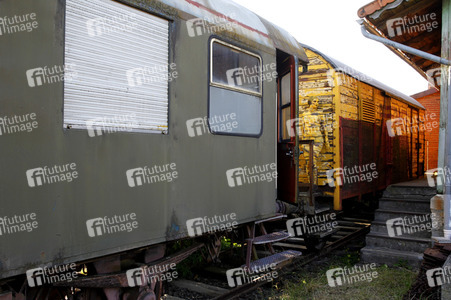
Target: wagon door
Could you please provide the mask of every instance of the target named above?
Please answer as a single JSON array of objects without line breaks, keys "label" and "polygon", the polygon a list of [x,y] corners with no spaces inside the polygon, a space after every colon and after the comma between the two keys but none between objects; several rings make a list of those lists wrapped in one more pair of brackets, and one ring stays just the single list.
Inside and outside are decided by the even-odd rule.
[{"label": "wagon door", "polygon": [[277,152],[278,166],[278,199],[287,202],[296,203],[297,187],[297,142],[298,136],[295,129],[297,125],[296,118],[298,118],[297,96],[297,65],[294,57],[278,51],[278,134]]}]

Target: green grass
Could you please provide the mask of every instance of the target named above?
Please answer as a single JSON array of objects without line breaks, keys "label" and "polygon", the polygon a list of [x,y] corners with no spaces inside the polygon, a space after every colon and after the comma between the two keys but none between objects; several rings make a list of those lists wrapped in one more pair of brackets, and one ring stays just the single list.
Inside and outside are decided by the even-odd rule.
[{"label": "green grass", "polygon": [[324,299],[331,300],[351,300],[384,299],[401,299],[416,279],[418,273],[402,266],[390,268],[386,266],[376,267],[377,277],[370,281],[362,281],[337,287],[330,287],[327,282],[326,271],[330,269],[347,266],[352,267],[355,263],[354,255],[348,253],[340,257],[335,257],[326,265],[315,268],[310,273],[304,266],[285,277],[289,280],[283,280],[274,286],[274,295],[268,299],[294,300],[301,299],[307,299],[320,300]]}]

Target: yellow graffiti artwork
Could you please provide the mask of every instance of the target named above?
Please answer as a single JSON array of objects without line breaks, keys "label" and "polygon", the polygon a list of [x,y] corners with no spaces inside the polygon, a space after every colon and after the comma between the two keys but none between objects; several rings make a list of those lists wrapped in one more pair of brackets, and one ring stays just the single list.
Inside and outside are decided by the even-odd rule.
[{"label": "yellow graffiti artwork", "polygon": [[[314,98],[307,101],[309,106],[307,110],[302,113],[300,120],[300,135],[303,140],[313,140],[313,170],[314,184],[318,184],[318,167],[321,162],[321,152],[325,151],[330,152],[330,147],[328,135],[326,128],[327,125],[325,121],[324,117],[318,109],[319,105],[319,101],[318,98]],[[308,179],[310,177],[309,160],[309,144],[301,146],[302,153],[300,159],[304,161],[301,165],[301,169],[305,169],[302,173],[306,174]]]}]

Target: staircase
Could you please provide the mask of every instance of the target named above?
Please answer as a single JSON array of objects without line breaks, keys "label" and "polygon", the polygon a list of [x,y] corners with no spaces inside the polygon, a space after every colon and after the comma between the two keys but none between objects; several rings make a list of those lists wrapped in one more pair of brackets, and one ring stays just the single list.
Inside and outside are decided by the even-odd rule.
[{"label": "staircase", "polygon": [[371,225],[371,231],[366,237],[366,245],[361,251],[361,258],[363,263],[375,263],[391,265],[395,265],[399,263],[406,263],[415,268],[419,267],[423,258],[423,252],[431,246],[431,231],[426,229],[431,226],[430,212],[430,200],[436,193],[435,189],[430,187],[423,181],[418,180],[410,182],[392,185],[387,188],[379,202],[379,208],[375,213],[375,218]]},{"label": "staircase", "polygon": [[[252,272],[258,272],[258,271],[266,268],[271,264],[275,264],[276,268],[280,268],[288,264],[297,257],[302,255],[300,251],[289,250],[277,253],[274,250],[271,244],[285,240],[290,238],[290,234],[285,231],[274,232],[268,234],[264,226],[264,223],[284,219],[285,215],[280,214],[276,216],[268,219],[255,221],[253,224],[247,226],[249,238],[246,239],[247,243],[246,264],[241,267],[245,267]],[[259,259],[254,245],[266,245],[271,255]],[[257,227],[262,235],[256,236],[256,228]],[[251,260],[253,255],[255,260]]]}]

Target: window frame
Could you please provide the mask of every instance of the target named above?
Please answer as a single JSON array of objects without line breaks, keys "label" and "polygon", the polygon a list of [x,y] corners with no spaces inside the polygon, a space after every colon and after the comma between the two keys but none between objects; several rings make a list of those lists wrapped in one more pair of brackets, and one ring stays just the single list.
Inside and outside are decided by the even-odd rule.
[{"label": "window frame", "polygon": [[[140,13],[164,20],[167,22],[167,54],[168,74],[170,71],[169,66],[175,62],[173,58],[173,48],[172,44],[173,40],[173,33],[175,26],[175,18],[163,12],[159,12],[146,8],[136,7],[127,3],[112,1],[118,5],[122,5],[128,9],[135,10]],[[169,135],[170,131],[171,109],[170,111],[172,88],[173,90],[173,81],[166,81],[167,93],[167,100],[166,126],[157,126],[165,129],[158,129],[138,128],[134,127],[126,131],[118,131],[114,134],[131,134],[162,135]],[[89,127],[84,124],[80,125],[76,124],[66,124],[66,119],[65,108],[66,98],[64,94],[66,87],[66,83],[64,80],[63,85],[63,99],[61,115],[62,119],[63,131],[68,132],[86,131]],[[67,44],[66,35],[66,20],[64,20],[64,24],[63,54],[64,64],[66,64],[66,42]],[[102,127],[105,129],[109,129],[117,127],[115,123],[115,126],[108,125]],[[67,4],[65,2],[64,8],[64,12],[66,15],[66,8]],[[118,114],[111,117],[122,116],[122,114]],[[126,125],[129,123],[119,124],[120,125]]]},{"label": "window frame", "polygon": [[[279,142],[282,142],[287,143],[292,141],[293,137],[289,137],[285,139],[284,138],[284,133],[285,135],[287,129],[286,122],[284,123],[282,116],[283,116],[283,110],[289,107],[290,109],[290,118],[291,120],[292,111],[293,107],[291,99],[292,95],[292,72],[289,68],[285,70],[284,71],[280,77],[280,86],[278,86],[278,91],[279,98],[278,100],[279,110],[278,114],[280,130],[279,128]],[[282,102],[283,92],[282,94],[283,88],[282,84],[283,78],[288,75],[289,75],[290,91],[290,102],[285,104],[282,103]]]},{"label": "window frame", "polygon": [[[248,94],[262,98],[263,98],[263,84],[261,79],[262,77],[262,60],[261,56],[255,53],[249,51],[242,48],[219,39],[214,37],[210,41],[210,53],[209,57],[210,63],[210,68],[209,85],[230,90]],[[224,46],[246,54],[250,56],[254,57],[258,59],[260,65],[259,76],[259,92],[256,92],[246,89],[228,85],[214,81],[213,62],[213,46],[215,42]]]},{"label": "window frame", "polygon": [[[259,52],[252,52],[242,47],[233,44],[230,41],[221,39],[218,36],[214,35],[210,37],[209,44],[209,48],[208,61],[209,65],[208,70],[209,74],[207,75],[208,79],[207,115],[207,125],[209,130],[211,134],[215,135],[232,136],[244,137],[259,138],[263,135],[264,126],[263,113],[263,107],[264,93],[263,82],[260,76],[260,91],[259,93],[226,85],[219,83],[213,81],[213,43],[216,42],[225,46],[250,55],[258,58],[261,66],[263,64],[263,60]],[[229,132],[215,132],[211,130],[209,119],[210,117],[210,106],[211,92],[210,94],[211,87],[220,88],[258,97],[260,98],[260,106],[261,110],[260,119],[260,132],[256,134],[237,133]]]}]

